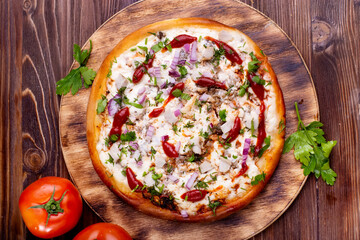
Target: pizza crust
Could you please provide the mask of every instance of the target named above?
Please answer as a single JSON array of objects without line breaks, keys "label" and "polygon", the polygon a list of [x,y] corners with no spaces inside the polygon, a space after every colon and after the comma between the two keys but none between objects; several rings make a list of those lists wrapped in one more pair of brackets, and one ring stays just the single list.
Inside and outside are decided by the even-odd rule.
[{"label": "pizza crust", "polygon": [[118,181],[108,173],[106,169],[100,160],[96,146],[99,138],[102,121],[99,115],[96,114],[97,102],[106,92],[106,76],[111,65],[111,61],[125,51],[136,44],[147,36],[150,36],[149,32],[157,32],[173,28],[197,27],[217,30],[219,31],[223,30],[240,32],[246,40],[255,50],[255,54],[263,63],[269,71],[276,98],[276,105],[278,118],[283,120],[285,125],[285,107],[282,93],[275,74],[266,56],[263,57],[259,47],[247,36],[236,29],[212,20],[201,18],[183,18],[167,20],[151,24],[140,29],[132,33],[119,42],[116,46],[105,59],[98,71],[92,87],[87,110],[87,136],[89,151],[93,165],[97,173],[105,184],[116,194],[126,202],[142,212],[157,217],[165,219],[187,222],[208,222],[223,218],[235,212],[249,204],[261,191],[270,179],[275,170],[281,155],[284,142],[285,130],[271,138],[272,151],[266,151],[261,159],[256,163],[260,170],[266,173],[265,181],[261,181],[258,185],[253,186],[241,197],[233,199],[228,203],[216,209],[216,217],[211,210],[204,213],[193,216],[192,214],[187,218],[183,218],[179,213],[173,212],[167,209],[163,209],[152,204],[148,199],[144,199],[141,193],[131,192],[127,184]]}]

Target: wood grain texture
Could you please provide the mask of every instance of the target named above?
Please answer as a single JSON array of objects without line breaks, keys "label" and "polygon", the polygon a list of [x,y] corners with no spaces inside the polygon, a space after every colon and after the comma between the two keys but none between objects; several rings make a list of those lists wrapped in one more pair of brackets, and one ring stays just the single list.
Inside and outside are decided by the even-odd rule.
[{"label": "wood grain texture", "polygon": [[[244,239],[252,236],[265,228],[282,214],[294,199],[304,183],[304,176],[298,162],[289,154],[283,156],[275,173],[269,184],[265,189],[248,207],[225,219],[213,223],[201,224],[188,224],[166,221],[147,216],[130,207],[109,191],[97,175],[93,167],[89,156],[86,139],[86,111],[90,90],[83,89],[75,96],[66,96],[62,98],[60,116],[60,133],[65,161],[71,176],[84,198],[94,210],[106,221],[121,225],[136,239],[153,239],[157,238],[178,239],[199,234],[199,239],[226,237],[228,239]],[[304,99],[301,110],[304,121],[309,122],[318,118],[318,108],[315,92],[309,74],[306,69],[299,54],[285,34],[270,20],[246,5],[232,0],[222,1],[197,1],[195,5],[185,1],[167,1],[147,0],[131,6],[120,12],[108,21],[91,36],[93,43],[93,51],[87,66],[97,70],[102,61],[119,41],[134,30],[154,22],[175,17],[206,17],[237,28],[250,36],[266,53],[276,73],[283,91],[288,115],[287,129],[291,132],[296,131],[297,123],[293,103]],[[161,12],[154,16],[154,9],[160,8]],[[213,6],[222,11],[211,12]],[[132,222],[128,222],[128,215],[132,218]],[[86,43],[85,48],[90,46]]]},{"label": "wood grain texture", "polygon": [[[38,141],[42,138],[38,127],[30,127],[39,117],[41,126],[45,129],[46,123],[42,119],[51,118],[52,113],[57,119],[60,100],[55,94],[55,82],[66,75],[72,62],[72,43],[83,44],[99,26],[115,13],[135,1],[131,0],[105,0],[99,1],[83,0],[65,1],[5,0],[0,2],[0,53],[1,57],[0,88],[0,214],[1,220],[0,227],[1,239],[35,239],[24,226],[17,208],[17,201],[22,189],[38,178],[49,175],[68,176],[61,154],[59,140],[54,136],[50,146],[49,136],[57,134],[58,123],[50,124],[45,135],[48,151],[43,145],[39,145],[42,152],[55,151],[47,159],[39,161],[36,156],[29,167],[25,167],[24,154],[29,148],[22,144],[23,140],[22,135],[29,136]],[[359,115],[360,89],[359,73],[360,59],[359,33],[360,17],[360,0],[241,0],[266,14],[287,33],[299,49],[311,71],[317,91],[322,120],[327,138],[340,141],[331,155],[331,165],[339,176],[334,187],[329,187],[321,180],[317,181],[313,176],[309,177],[304,187],[294,202],[280,218],[253,239],[359,239],[360,197],[360,173],[359,162],[360,156],[359,131],[360,119]],[[100,220],[85,203],[83,216],[75,229],[58,239],[71,239],[83,228]],[[45,58],[36,52],[28,56],[33,62],[33,71],[23,72],[23,59],[27,56],[22,52],[41,47]],[[29,111],[28,103],[40,101],[42,95],[48,111]],[[318,32],[317,21],[322,21],[330,30],[331,38],[322,38],[326,29]],[[36,96],[35,101],[22,97],[22,93],[27,87]],[[37,162],[52,162],[42,167]],[[35,104],[33,109],[41,108],[42,104]],[[21,119],[27,114],[26,122]],[[211,11],[221,11],[215,8]],[[23,134],[22,128],[27,129]]]}]

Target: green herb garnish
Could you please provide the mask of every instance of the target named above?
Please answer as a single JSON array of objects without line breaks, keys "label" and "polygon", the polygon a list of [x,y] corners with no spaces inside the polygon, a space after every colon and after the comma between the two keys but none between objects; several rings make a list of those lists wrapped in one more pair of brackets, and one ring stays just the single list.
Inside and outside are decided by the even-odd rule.
[{"label": "green herb garnish", "polygon": [[79,67],[71,70],[69,74],[60,80],[56,84],[56,94],[61,95],[65,95],[71,90],[72,95],[75,95],[83,85],[87,88],[92,85],[92,83],[96,75],[95,71],[86,67],[89,58],[92,50],[92,42],[90,39],[90,46],[89,50],[85,50],[81,51],[80,46],[74,43],[73,51],[73,55],[75,60],[79,63]]},{"label": "green herb garnish", "polygon": [[323,137],[324,133],[321,127],[324,125],[318,121],[312,121],[306,128],[302,121],[299,113],[297,101],[295,104],[296,113],[298,118],[298,128],[296,132],[291,135],[286,139],[283,151],[285,153],[289,152],[294,147],[294,157],[302,163],[302,170],[303,168],[305,177],[311,173],[314,173],[316,178],[322,177],[323,180],[329,185],[334,185],[337,175],[330,167],[329,162],[329,156],[331,152],[333,147],[337,144],[337,141],[328,141]]}]

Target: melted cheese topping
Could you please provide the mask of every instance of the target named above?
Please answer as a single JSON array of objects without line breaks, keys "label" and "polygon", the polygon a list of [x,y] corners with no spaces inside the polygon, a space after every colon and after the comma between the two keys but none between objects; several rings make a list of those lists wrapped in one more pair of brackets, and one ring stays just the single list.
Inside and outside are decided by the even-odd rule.
[{"label": "melted cheese topping", "polygon": [[[130,102],[137,102],[144,93],[147,100],[142,104],[144,108],[140,109],[130,105],[126,105],[130,111],[130,120],[136,125],[124,125],[122,130],[135,131],[138,149],[130,149],[129,142],[117,141],[110,147],[107,143],[114,117],[109,115],[107,109],[103,114],[105,119],[101,130],[97,149],[103,164],[116,180],[122,182],[127,185],[127,179],[124,173],[126,167],[130,167],[134,172],[138,180],[148,187],[153,185],[157,190],[172,196],[179,211],[186,210],[189,215],[195,215],[202,208],[208,209],[209,201],[221,200],[227,202],[236,197],[241,197],[251,186],[251,179],[261,173],[252,154],[248,156],[246,162],[249,168],[245,175],[232,179],[241,169],[241,162],[245,137],[251,139],[251,145],[255,145],[257,138],[257,130],[259,123],[260,103],[250,86],[244,96],[240,97],[238,93],[240,88],[245,83],[244,74],[236,74],[242,71],[246,71],[251,60],[249,53],[254,51],[246,42],[241,33],[207,30],[209,29],[173,29],[163,32],[165,36],[161,40],[167,38],[171,41],[176,35],[185,34],[197,37],[197,56],[198,62],[194,64],[184,64],[187,71],[186,77],[176,79],[169,76],[170,66],[176,52],[180,50],[180,57],[189,61],[189,56],[182,47],[163,52],[158,51],[152,67],[161,67],[161,78],[156,78],[157,86],[147,73],[137,85],[128,80],[132,78],[137,64],[145,61],[145,51],[139,48],[145,46],[149,49],[160,41],[158,37],[151,35],[117,57],[113,62],[107,83],[108,94],[107,99],[113,98],[121,87],[126,87],[125,94]],[[261,79],[266,80],[265,91],[265,128],[267,135],[276,134],[279,120],[276,113],[275,94],[270,81],[270,75],[264,70]],[[164,112],[158,118],[149,118],[149,113],[155,108],[163,105],[155,100],[161,91],[161,98],[166,99],[173,85],[179,82],[185,82],[185,88],[183,92],[191,96],[190,100],[175,98],[166,107]],[[237,51],[243,62],[241,66],[233,64],[222,55],[218,65],[213,61],[214,53],[218,49],[214,43],[204,39],[206,35],[225,42]],[[191,189],[193,190],[198,181],[206,182],[208,192],[206,198],[197,202],[183,200],[180,196],[189,190],[185,187],[193,172],[199,173]],[[237,116],[241,119],[241,126],[244,131],[224,149],[219,140],[224,141],[228,133],[220,135],[212,134],[212,125],[223,131],[230,131]],[[226,84],[229,90],[203,88],[196,85],[194,81],[202,75],[208,76]],[[164,134],[169,136],[169,144],[180,145],[178,158],[171,159],[166,156],[162,147],[161,138]],[[226,110],[226,123],[222,122],[218,116],[220,110]],[[148,126],[153,126],[155,130],[153,137],[147,137]],[[210,97],[204,102],[199,102],[199,97],[206,92]],[[194,153],[203,156],[200,160],[189,162]],[[180,109],[182,116],[176,117],[174,113],[175,109]],[[162,174],[161,178],[154,180],[153,174]],[[145,92],[139,95],[139,91],[145,86]],[[163,89],[159,88],[164,84],[168,86]],[[209,133],[209,140],[204,134]],[[110,157],[115,161],[109,161]],[[173,130],[176,125],[177,131]]]}]

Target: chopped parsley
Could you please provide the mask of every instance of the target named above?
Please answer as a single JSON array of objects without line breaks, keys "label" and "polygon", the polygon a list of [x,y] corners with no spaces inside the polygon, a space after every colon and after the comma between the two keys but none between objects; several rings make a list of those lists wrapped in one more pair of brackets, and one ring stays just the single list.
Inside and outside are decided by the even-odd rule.
[{"label": "chopped parsley", "polygon": [[121,134],[120,138],[122,142],[123,141],[134,141],[136,140],[136,136],[135,131],[131,131],[124,134]]},{"label": "chopped parsley", "polygon": [[250,85],[250,83],[247,79],[242,86],[240,88],[239,92],[239,96],[243,97],[245,95],[246,91]]},{"label": "chopped parsley", "polygon": [[251,179],[251,184],[252,186],[256,185],[261,181],[265,181],[265,179],[266,173],[262,172],[264,173],[257,175]]},{"label": "chopped parsley", "polygon": [[261,158],[263,154],[270,146],[271,136],[267,136],[264,140],[265,144],[266,145],[262,147],[259,152],[258,157]]},{"label": "chopped parsley", "polygon": [[109,157],[110,158],[105,161],[106,165],[108,163],[110,163],[114,165],[114,161],[113,157],[109,154],[108,153]]},{"label": "chopped parsley", "polygon": [[279,131],[278,132],[279,134],[284,131],[285,127],[286,127],[283,119],[281,119],[278,126]]},{"label": "chopped parsley", "polygon": [[248,65],[248,71],[249,73],[253,73],[257,71],[259,67],[258,64],[262,63],[256,58],[256,57],[253,53],[252,51],[249,55],[250,55],[252,59],[253,60],[249,62]]},{"label": "chopped parsley", "polygon": [[187,94],[182,92],[180,89],[175,89],[172,93],[173,96],[176,97],[180,97],[185,100],[189,100],[191,99],[190,95]]},{"label": "chopped parsley", "polygon": [[184,66],[180,65],[178,65],[179,69],[179,73],[182,75],[179,77],[183,78],[188,74],[187,70]]},{"label": "chopped parsley", "polygon": [[194,127],[194,123],[190,121],[188,121],[187,124],[184,125],[184,128],[193,128]]},{"label": "chopped parsley", "polygon": [[133,106],[139,109],[142,109],[143,107],[142,105],[134,102],[130,102],[128,98],[125,96],[123,98],[123,103],[129,105]]},{"label": "chopped parsley", "polygon": [[213,203],[210,199],[210,197],[208,197],[209,202],[208,206],[213,212],[214,217],[216,214],[216,208],[217,208],[222,205],[219,201],[213,201]]},{"label": "chopped parsley", "polygon": [[224,122],[226,122],[226,109],[222,109],[224,110],[220,110],[219,115],[220,119]]},{"label": "chopped parsley", "polygon": [[102,99],[98,100],[97,107],[96,112],[97,110],[97,114],[99,114],[105,111],[105,109],[107,105],[107,100],[105,96],[103,95],[102,94]]},{"label": "chopped parsley", "polygon": [[225,54],[225,49],[221,47],[219,49],[214,51],[214,53],[213,57],[212,62],[215,67],[219,66],[220,62],[221,56],[224,56]]},{"label": "chopped parsley", "polygon": [[207,182],[199,180],[194,187],[194,188],[199,189],[207,189],[209,186]]},{"label": "chopped parsley", "polygon": [[205,131],[204,133],[202,129],[201,130],[199,134],[199,136],[204,137],[202,138],[208,139],[210,134],[209,133]]},{"label": "chopped parsley", "polygon": [[267,84],[266,83],[265,80],[261,79],[260,78],[259,76],[255,76],[252,78],[252,82],[253,81],[258,84],[263,85]]}]

